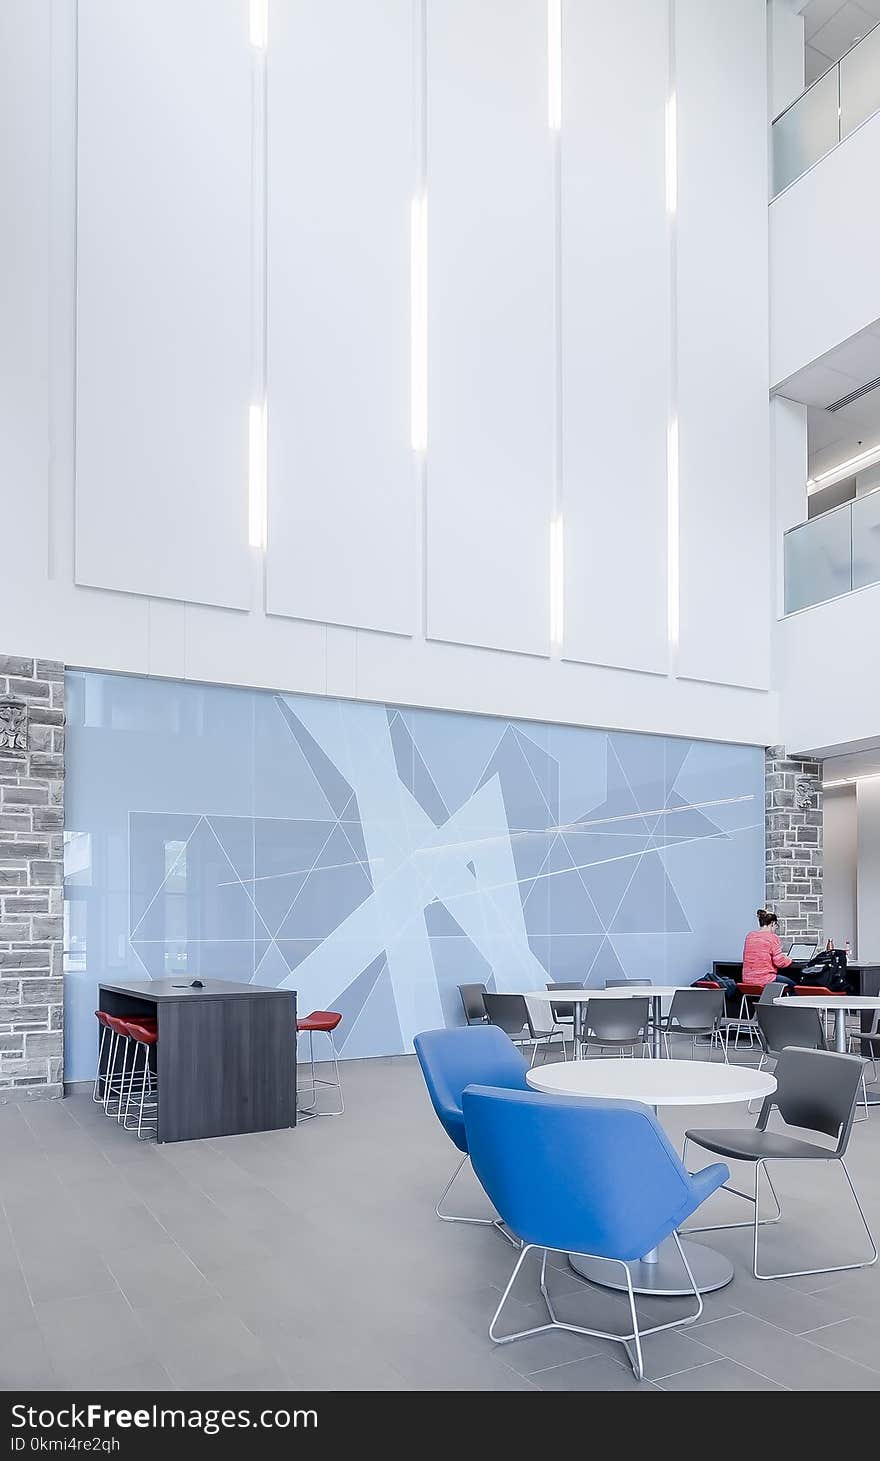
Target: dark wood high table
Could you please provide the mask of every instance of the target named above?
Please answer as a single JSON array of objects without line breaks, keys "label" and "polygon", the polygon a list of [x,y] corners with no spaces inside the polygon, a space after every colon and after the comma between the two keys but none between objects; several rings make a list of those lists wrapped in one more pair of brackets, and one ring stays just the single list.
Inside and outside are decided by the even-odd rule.
[{"label": "dark wood high table", "polygon": [[189,979],[171,979],[99,983],[99,1008],[114,1016],[153,1015],[158,1021],[158,1040],[153,1052],[158,1080],[158,1142],[169,1142],[286,1128],[296,1125],[296,992],[206,978],[201,988],[193,988]]}]

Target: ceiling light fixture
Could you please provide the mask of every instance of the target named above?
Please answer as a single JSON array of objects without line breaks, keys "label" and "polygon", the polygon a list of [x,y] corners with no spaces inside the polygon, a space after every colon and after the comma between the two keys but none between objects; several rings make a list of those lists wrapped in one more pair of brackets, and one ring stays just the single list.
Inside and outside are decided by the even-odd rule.
[{"label": "ceiling light fixture", "polygon": [[877,772],[860,774],[832,781],[827,781],[823,782],[823,790],[858,784],[860,782],[880,778],[880,771]]},{"label": "ceiling light fixture", "polygon": [[843,480],[859,470],[880,462],[880,443],[848,459],[827,471],[808,477],[806,485],[808,493],[813,493]]}]

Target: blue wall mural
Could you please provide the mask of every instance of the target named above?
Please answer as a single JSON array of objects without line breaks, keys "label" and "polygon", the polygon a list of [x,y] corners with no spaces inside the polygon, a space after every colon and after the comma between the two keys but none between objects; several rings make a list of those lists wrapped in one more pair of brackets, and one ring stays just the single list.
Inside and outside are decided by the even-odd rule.
[{"label": "blue wall mural", "polygon": [[457,986],[467,981],[522,992],[572,977],[595,985],[619,975],[688,984],[715,958],[737,957],[763,893],[763,755],[753,748],[93,673],[70,673],[68,679],[66,882],[67,1079],[86,1079],[93,1072],[95,986],[100,977],[210,976],[296,988],[301,1009],[338,1008],[342,1054],[351,1057],[404,1052],[420,1029],[462,1022]]}]

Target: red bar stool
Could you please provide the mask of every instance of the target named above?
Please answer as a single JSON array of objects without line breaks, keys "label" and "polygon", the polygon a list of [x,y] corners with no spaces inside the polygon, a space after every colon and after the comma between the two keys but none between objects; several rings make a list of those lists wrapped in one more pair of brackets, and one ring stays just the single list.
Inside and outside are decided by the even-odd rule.
[{"label": "red bar stool", "polygon": [[[116,1118],[120,1123],[124,1116],[123,1106],[129,1051],[132,1039],[128,1026],[129,1022],[126,1018],[102,1012],[101,1022],[111,1034],[103,1077],[103,1096],[100,1100],[105,1114]],[[145,1027],[157,1028],[153,1017],[145,1016],[138,1020]],[[122,1060],[121,1073],[117,1070],[121,1054]],[[99,1064],[98,1078],[101,1073]]]},{"label": "red bar stool", "polygon": [[[298,1088],[298,1095],[301,1091],[311,1096],[311,1105],[299,1106],[299,1113],[304,1117],[341,1115],[344,1111],[344,1102],[338,1064],[338,1057],[333,1032],[342,1020],[341,1013],[330,1011],[314,1011],[307,1016],[297,1020],[297,1033],[308,1033],[309,1043],[310,1085]],[[335,1081],[317,1077],[315,1072],[314,1033],[325,1034],[328,1038],[336,1075]],[[318,1091],[319,1086],[335,1087],[339,1096],[339,1109],[325,1112],[317,1111]]]},{"label": "red bar stool", "polygon": [[[138,1138],[142,1140],[158,1130],[158,1096],[150,1059],[151,1050],[158,1042],[157,1022],[149,1017],[124,1019],[125,1032],[132,1046],[132,1062],[123,1121],[125,1130],[135,1130],[135,1122],[132,1116],[130,1125],[130,1112],[133,1098],[137,1104],[137,1116],[136,1127]],[[137,1103],[136,1083],[138,1054],[143,1051],[143,1065],[139,1084],[140,1099]],[[149,1097],[148,1113],[152,1107],[152,1118],[145,1124],[145,1106]]]}]

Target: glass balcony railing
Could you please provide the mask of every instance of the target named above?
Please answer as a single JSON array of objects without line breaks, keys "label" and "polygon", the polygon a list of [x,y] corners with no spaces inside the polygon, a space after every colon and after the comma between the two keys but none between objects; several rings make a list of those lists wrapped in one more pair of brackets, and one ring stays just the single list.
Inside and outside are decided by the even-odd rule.
[{"label": "glass balcony railing", "polygon": [[859,497],[789,530],[784,536],[785,613],[789,614],[880,581],[880,489]]},{"label": "glass balcony railing", "polygon": [[877,24],[772,122],[772,193],[774,197],[792,183],[880,108],[880,24]]}]

